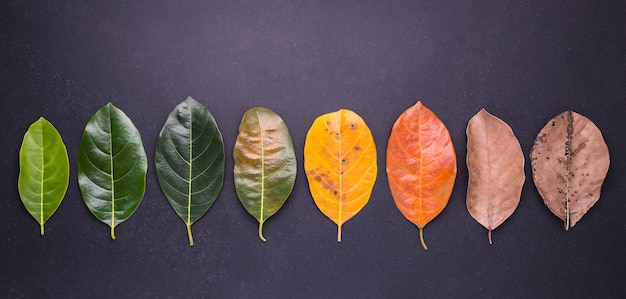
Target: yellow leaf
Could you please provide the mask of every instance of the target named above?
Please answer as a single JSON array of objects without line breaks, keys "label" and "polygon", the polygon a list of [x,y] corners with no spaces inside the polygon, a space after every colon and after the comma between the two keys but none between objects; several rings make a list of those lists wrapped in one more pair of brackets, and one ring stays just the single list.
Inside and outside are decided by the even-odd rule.
[{"label": "yellow leaf", "polygon": [[321,212],[338,225],[338,242],[341,242],[341,228],[343,224],[354,216],[367,204],[377,176],[376,147],[370,130],[361,117],[352,111],[343,109],[336,112],[325,114],[316,119],[307,134],[304,151],[305,161],[304,165],[311,193],[317,206]]}]

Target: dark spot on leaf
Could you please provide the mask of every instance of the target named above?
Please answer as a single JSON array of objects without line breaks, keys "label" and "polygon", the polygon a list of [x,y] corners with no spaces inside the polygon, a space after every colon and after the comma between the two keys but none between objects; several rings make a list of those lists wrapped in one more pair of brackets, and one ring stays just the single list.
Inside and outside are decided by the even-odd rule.
[{"label": "dark spot on leaf", "polygon": [[338,194],[337,190],[334,190],[333,193],[333,195],[337,195]]},{"label": "dark spot on leaf", "polygon": [[362,149],[358,146],[354,146],[354,150],[357,151],[361,150]]},{"label": "dark spot on leaf", "polygon": [[555,125],[555,121],[553,120],[551,125],[554,127]]}]

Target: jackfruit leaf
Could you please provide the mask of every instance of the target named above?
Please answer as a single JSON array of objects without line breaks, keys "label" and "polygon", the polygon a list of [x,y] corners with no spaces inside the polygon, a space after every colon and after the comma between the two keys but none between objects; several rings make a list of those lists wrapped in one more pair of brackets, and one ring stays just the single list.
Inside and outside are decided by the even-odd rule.
[{"label": "jackfruit leaf", "polygon": [[420,241],[425,250],[428,250],[423,237],[423,227],[441,213],[447,204],[453,189],[457,170],[456,161],[456,155],[449,132],[441,120],[418,100],[416,105],[408,109],[400,115],[393,127],[388,141],[386,166],[388,179],[391,192],[397,207],[405,217],[419,228]]},{"label": "jackfruit leaf", "polygon": [[466,205],[471,216],[488,230],[488,241],[492,244],[491,232],[511,216],[519,204],[523,185],[525,180],[524,167],[524,155],[520,145],[511,128],[502,120],[488,113],[485,109],[481,109],[469,122],[466,130],[467,140],[467,157],[466,161],[469,175]]},{"label": "jackfruit leaf", "polygon": [[358,213],[368,202],[375,182],[377,173],[376,154],[376,148],[373,137],[368,127],[361,117],[352,111],[343,109],[338,111],[322,115],[314,121],[306,137],[304,152],[304,165],[311,193],[316,204],[321,212],[338,225],[337,241],[341,243],[341,233],[342,225]]},{"label": "jackfruit leaf", "polygon": [[155,161],[157,177],[162,190],[173,209],[186,226],[190,247],[194,244],[191,228],[191,225],[205,214],[215,201],[219,194],[223,185],[225,156],[222,136],[215,120],[205,105],[200,103],[189,96],[188,98],[175,107],[168,117],[158,137],[155,153]]},{"label": "jackfruit leaf", "polygon": [[608,148],[598,127],[590,120],[584,116],[572,111],[567,111],[560,114],[548,122],[539,133],[535,141],[530,154],[533,179],[539,193],[550,210],[563,221],[566,230],[574,226],[589,210],[599,199],[602,185],[609,169],[610,161]]},{"label": "jackfruit leaf", "polygon": [[82,137],[78,154],[78,180],[83,199],[90,212],[100,221],[110,226],[111,239],[115,239],[115,227],[125,221],[135,212],[143,197],[146,186],[147,160],[140,133],[125,113],[120,109],[109,103],[94,114],[85,127]]},{"label": "jackfruit leaf", "polygon": [[237,196],[244,207],[259,223],[258,234],[260,239],[264,242],[266,241],[262,231],[264,222],[281,208],[291,193],[295,182],[297,166],[291,137],[286,125],[280,116],[271,110],[256,106],[245,113],[239,127],[239,131],[233,151],[234,167],[234,179]]},{"label": "jackfruit leaf", "polygon": [[40,223],[40,233],[44,236],[44,224],[53,215],[60,205],[66,193],[69,182],[69,161],[67,151],[60,134],[50,122],[41,117],[30,126],[24,136],[19,155],[20,167],[18,182],[18,190],[22,201],[27,211]]}]

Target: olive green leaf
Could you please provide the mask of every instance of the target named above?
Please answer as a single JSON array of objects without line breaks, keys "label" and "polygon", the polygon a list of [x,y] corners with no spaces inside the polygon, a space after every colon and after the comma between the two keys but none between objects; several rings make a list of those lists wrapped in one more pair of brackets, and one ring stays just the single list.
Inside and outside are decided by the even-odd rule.
[{"label": "olive green leaf", "polygon": [[20,167],[18,182],[18,190],[22,201],[27,210],[40,224],[40,233],[44,236],[44,223],[52,216],[59,206],[67,191],[69,180],[69,161],[67,151],[60,134],[50,122],[42,117],[31,125],[25,134],[19,155]]},{"label": "olive green leaf", "polygon": [[158,137],[155,156],[156,171],[161,188],[174,210],[186,225],[190,246],[193,246],[193,238],[191,230],[191,225],[205,214],[216,199],[223,185],[225,156],[223,139],[216,122],[207,107],[192,98],[188,97],[185,101],[181,102],[169,115]]},{"label": "olive green leaf", "polygon": [[234,166],[234,175],[236,191],[240,201],[248,212],[259,221],[258,235],[262,241],[266,241],[262,233],[263,223],[280,209],[292,191],[296,176],[296,160],[291,138],[287,127],[279,115],[266,108],[257,107],[249,110],[245,113],[239,128],[239,132],[233,152]]},{"label": "olive green leaf", "polygon": [[114,229],[118,225],[129,218],[137,208],[143,197],[146,186],[147,160],[139,131],[123,111],[109,103],[98,111],[90,120],[84,129],[78,154],[78,180],[83,199],[87,207],[96,218],[110,226],[111,238],[115,239]]}]

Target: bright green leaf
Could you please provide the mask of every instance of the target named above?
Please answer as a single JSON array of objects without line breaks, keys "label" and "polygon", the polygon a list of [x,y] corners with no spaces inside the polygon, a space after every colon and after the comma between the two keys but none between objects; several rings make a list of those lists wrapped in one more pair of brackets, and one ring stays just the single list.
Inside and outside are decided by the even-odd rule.
[{"label": "bright green leaf", "polygon": [[158,137],[155,156],[156,171],[161,188],[174,210],[186,225],[190,246],[193,246],[193,238],[191,230],[191,225],[206,213],[216,199],[223,185],[224,171],[224,145],[221,133],[213,117],[205,106],[189,96],[170,113]]},{"label": "bright green leaf", "polygon": [[239,132],[233,152],[235,185],[238,197],[245,208],[259,223],[259,238],[265,242],[262,232],[263,223],[280,209],[292,191],[296,176],[296,160],[292,142],[287,127],[279,115],[268,109],[257,107],[249,110],[245,113],[239,128]]},{"label": "bright green leaf", "polygon": [[87,124],[83,133],[78,155],[78,180],[84,202],[95,217],[111,227],[111,237],[115,239],[114,229],[118,225],[129,218],[137,208],[143,197],[146,186],[147,160],[139,131],[123,111],[109,103],[97,112]]},{"label": "bright green leaf", "polygon": [[25,134],[20,151],[20,171],[18,181],[18,189],[21,199],[29,213],[40,223],[40,234],[44,235],[44,224],[54,213],[61,203],[67,191],[69,180],[69,161],[67,151],[60,134],[51,123],[42,117],[31,125]]}]

